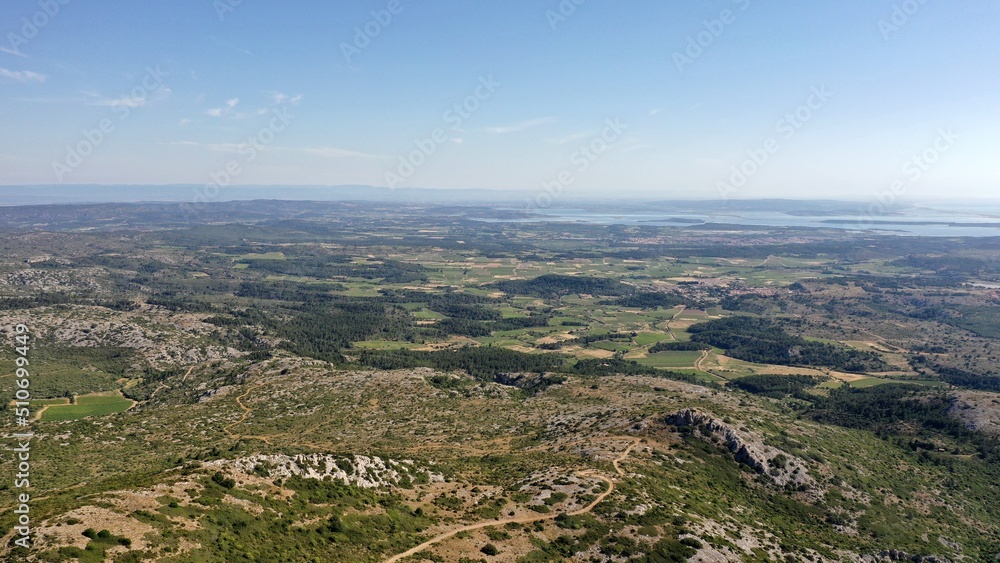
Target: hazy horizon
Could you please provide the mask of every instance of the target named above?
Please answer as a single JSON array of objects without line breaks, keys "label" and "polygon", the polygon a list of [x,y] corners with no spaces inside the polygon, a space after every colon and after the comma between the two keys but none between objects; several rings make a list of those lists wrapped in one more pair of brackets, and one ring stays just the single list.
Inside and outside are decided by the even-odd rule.
[{"label": "hazy horizon", "polygon": [[[471,204],[535,200],[538,190],[491,188],[440,188],[415,186],[396,189],[369,185],[246,185],[230,186],[217,192],[210,198],[205,197],[206,186],[201,184],[89,184],[67,185],[38,184],[0,185],[0,206],[107,203],[203,203],[266,200],[281,201],[333,201],[398,200],[412,202]],[[732,203],[775,202],[878,204],[878,198],[849,197],[736,197],[721,199],[717,197],[679,194],[629,193],[610,195],[591,192],[587,193],[569,192],[539,208],[555,208],[583,204],[614,202],[622,204],[653,202],[679,202],[712,203],[722,206]],[[908,197],[894,197],[887,205],[878,205],[880,214],[893,210],[922,205],[967,205],[1000,204],[1000,197]],[[27,194],[17,188],[31,189]]]}]

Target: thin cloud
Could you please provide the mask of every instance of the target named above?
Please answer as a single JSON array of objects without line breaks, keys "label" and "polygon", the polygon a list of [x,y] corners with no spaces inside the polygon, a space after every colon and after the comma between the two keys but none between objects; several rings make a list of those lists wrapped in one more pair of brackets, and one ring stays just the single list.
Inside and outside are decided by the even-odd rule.
[{"label": "thin cloud", "polygon": [[271,92],[270,94],[274,105],[279,105],[287,103],[293,105],[295,105],[303,99],[303,94],[290,95],[280,92]]},{"label": "thin cloud", "polygon": [[122,97],[113,99],[109,98],[101,98],[90,102],[89,105],[107,107],[121,107],[136,108],[143,107],[148,101],[145,97],[133,96],[124,96]]},{"label": "thin cloud", "polygon": [[250,145],[246,143],[206,143],[194,141],[177,141],[166,144],[177,146],[187,146],[207,149],[214,152],[231,153],[236,153],[242,150],[250,147]]},{"label": "thin cloud", "polygon": [[9,49],[8,48],[0,47],[0,52],[27,59],[30,59],[30,57],[18,51]]},{"label": "thin cloud", "polygon": [[652,148],[649,144],[643,143],[633,143],[620,148],[620,152],[625,153],[630,152]]},{"label": "thin cloud", "polygon": [[31,71],[14,71],[4,68],[0,68],[0,77],[8,78],[22,83],[35,82],[40,83],[46,81],[48,77],[43,74]]},{"label": "thin cloud", "polygon": [[[246,143],[219,143],[215,144],[208,144],[207,147],[214,152],[235,153],[250,147],[250,145]],[[266,146],[260,146],[260,150],[266,150]]]},{"label": "thin cloud", "polygon": [[[333,147],[291,147],[260,145],[252,145],[256,150],[265,151],[269,150],[299,153],[334,159],[358,158],[369,159],[386,158],[381,156],[372,154]],[[165,144],[176,146],[183,146],[207,149],[214,152],[235,153],[252,148],[249,143],[207,143],[195,141],[176,141]]]},{"label": "thin cloud", "polygon": [[285,150],[297,151],[312,155],[319,156],[326,158],[358,158],[371,159],[384,158],[377,155],[333,147],[313,147],[289,148],[281,147]]},{"label": "thin cloud", "polygon": [[556,121],[556,117],[546,117],[542,118],[539,118],[527,120],[504,126],[486,128],[486,131],[497,134],[504,134],[523,131],[524,130],[539,126],[553,123]]},{"label": "thin cloud", "polygon": [[[269,113],[277,106],[296,106],[304,97],[302,94],[290,95],[280,92],[270,92],[271,102],[272,102],[270,107],[261,107],[256,110],[256,115],[261,116]],[[245,116],[243,114],[239,114],[235,117],[238,119]]]},{"label": "thin cloud", "polygon": [[226,101],[226,107],[212,108],[206,111],[206,114],[212,117],[224,117],[230,115],[240,102],[239,98],[234,98]]},{"label": "thin cloud", "polygon": [[548,139],[547,142],[559,145],[587,139],[599,134],[599,131],[589,131],[585,132],[582,132],[569,135],[559,138]]},{"label": "thin cloud", "polygon": [[86,103],[91,106],[110,107],[118,108],[116,107],[138,108],[143,107],[152,102],[164,99],[172,94],[172,90],[165,87],[160,87],[150,96],[143,95],[139,96],[127,95],[116,98],[110,98],[102,96],[95,91],[86,91],[82,92],[91,99]]},{"label": "thin cloud", "polygon": [[23,98],[16,98],[17,101],[38,104],[75,104],[86,103],[89,99],[78,97],[27,97]]}]

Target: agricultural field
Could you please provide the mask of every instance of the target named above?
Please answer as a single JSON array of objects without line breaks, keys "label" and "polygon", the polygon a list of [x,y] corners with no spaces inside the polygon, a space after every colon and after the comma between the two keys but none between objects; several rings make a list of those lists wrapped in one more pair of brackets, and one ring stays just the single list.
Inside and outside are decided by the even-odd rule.
[{"label": "agricultural field", "polygon": [[125,412],[135,404],[135,402],[122,396],[118,391],[114,393],[98,393],[73,397],[72,402],[65,399],[61,400],[57,399],[49,400],[41,405],[47,407],[40,411],[39,419],[45,421],[65,421]]}]

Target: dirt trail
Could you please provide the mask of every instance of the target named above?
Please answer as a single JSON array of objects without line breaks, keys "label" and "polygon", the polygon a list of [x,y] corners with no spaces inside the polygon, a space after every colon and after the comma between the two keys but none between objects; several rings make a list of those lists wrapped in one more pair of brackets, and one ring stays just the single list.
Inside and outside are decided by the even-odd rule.
[{"label": "dirt trail", "polygon": [[270,445],[269,438],[261,436],[244,436],[233,433],[230,429],[244,422],[252,414],[252,408],[247,406],[243,403],[243,399],[247,397],[253,391],[265,385],[265,383],[259,383],[247,389],[243,394],[236,398],[237,405],[244,411],[240,419],[230,424],[223,427],[224,432],[228,435],[230,439],[237,440],[244,438],[251,438],[258,439]]},{"label": "dirt trail", "polygon": [[64,398],[65,402],[56,404],[48,404],[44,405],[34,413],[33,420],[37,421],[40,420],[43,414],[50,406],[67,405],[73,404],[71,400],[67,398]]},{"label": "dirt trail", "polygon": [[151,394],[148,400],[152,400],[156,395],[158,392],[164,389],[170,389],[170,386],[165,384],[160,384]]},{"label": "dirt trail", "polygon": [[714,372],[709,369],[703,367],[703,361],[707,359],[709,355],[710,351],[708,350],[701,350],[701,356],[696,360],[694,365],[695,369],[714,376],[726,381],[729,381],[729,378]]},{"label": "dirt trail", "polygon": [[702,350],[700,357],[696,360],[694,365],[695,369],[708,373],[707,370],[702,367],[702,363],[708,356],[708,350]]},{"label": "dirt trail", "polygon": [[708,359],[710,351],[708,350],[702,350],[701,355],[695,362],[694,367],[698,370],[720,378],[727,379],[719,375],[704,367],[703,366],[703,362]]},{"label": "dirt trail", "polygon": [[764,260],[759,264],[755,267],[763,267],[773,260],[778,263],[781,267],[785,268],[789,268],[789,266],[785,264],[781,258],[774,256],[768,256],[768,258]]},{"label": "dirt trail", "polygon": [[879,335],[873,333],[867,329],[861,327],[859,330],[877,339],[878,343],[883,345],[888,348],[896,352],[903,353],[907,352],[907,350],[894,345],[889,342],[886,338]]},{"label": "dirt trail", "polygon": [[[172,387],[162,382],[153,392],[150,396],[145,402],[147,402],[155,397],[157,393],[164,389],[169,389]],[[191,365],[188,369],[182,378],[181,382],[184,382],[193,371],[197,365]]]},{"label": "dirt trail", "polygon": [[677,341],[678,340],[676,336],[673,332],[670,323],[676,320],[678,316],[682,314],[685,311],[686,307],[685,305],[680,305],[678,311],[667,321],[665,326],[668,333],[673,341]]},{"label": "dirt trail", "polygon": [[[526,524],[558,518],[559,512],[545,515],[535,516],[527,516],[498,520],[492,520],[463,526],[444,532],[425,542],[403,553],[391,557],[383,563],[394,563],[403,559],[421,552],[435,544],[452,537],[462,532],[471,531],[491,526],[500,526],[510,523]],[[607,490],[585,507],[565,514],[575,516],[589,513],[615,490],[615,484],[613,480],[592,470],[577,471],[577,476],[588,476],[597,478],[608,484]],[[624,472],[619,464],[626,459],[631,452],[640,442],[641,438],[627,437],[632,442],[612,463],[618,476],[623,476]]]}]

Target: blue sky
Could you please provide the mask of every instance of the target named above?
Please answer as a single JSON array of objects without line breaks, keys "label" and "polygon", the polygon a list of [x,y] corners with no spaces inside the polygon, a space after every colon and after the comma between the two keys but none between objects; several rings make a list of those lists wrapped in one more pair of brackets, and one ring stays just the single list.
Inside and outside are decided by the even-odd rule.
[{"label": "blue sky", "polygon": [[819,2],[596,0],[269,2],[261,0],[179,0],[152,2],[60,0],[5,0],[0,11],[0,184],[272,184],[514,189],[668,197],[792,197],[869,199],[890,190],[900,198],[995,197],[1000,183],[999,3],[987,0],[947,3],[937,0]]}]

